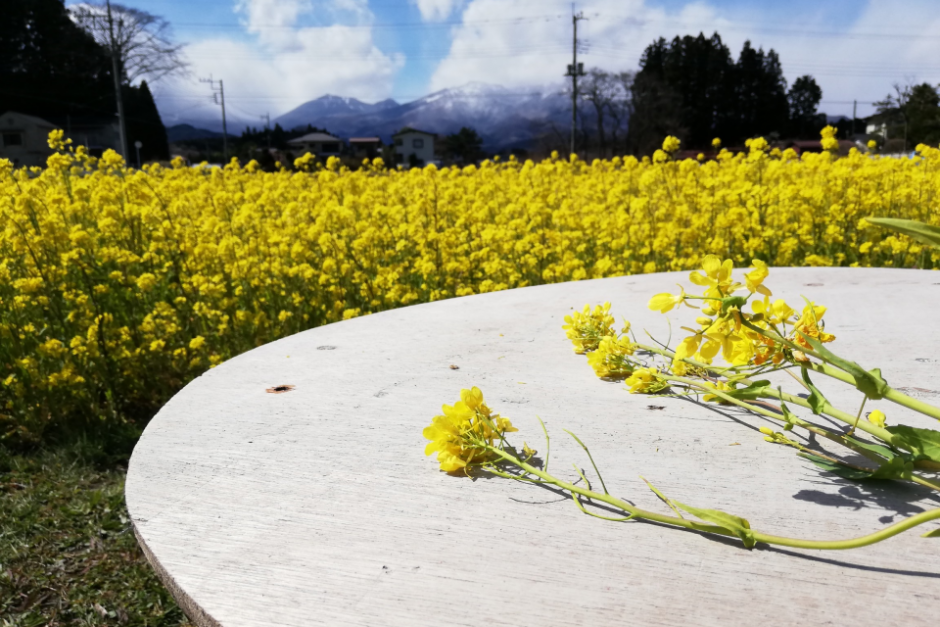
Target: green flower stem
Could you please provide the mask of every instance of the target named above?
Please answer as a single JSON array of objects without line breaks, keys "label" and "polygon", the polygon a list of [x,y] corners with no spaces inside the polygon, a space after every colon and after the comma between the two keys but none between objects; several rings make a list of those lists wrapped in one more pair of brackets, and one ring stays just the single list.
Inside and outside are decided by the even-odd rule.
[{"label": "green flower stem", "polygon": [[[857,428],[893,446],[901,448],[896,435],[866,420],[858,423]],[[763,396],[788,402],[812,410],[812,406],[806,399],[772,388],[768,388]],[[826,402],[820,409],[820,413],[836,419],[854,427],[856,422],[856,416],[833,407],[830,403]]]},{"label": "green flower stem", "polygon": [[[662,514],[636,507],[623,500],[566,482],[546,473],[500,448],[486,444],[485,449],[490,453],[530,474],[540,478],[545,483],[553,485],[574,495],[579,495],[592,500],[605,503],[630,514],[629,518],[643,519],[697,531],[727,536],[736,537],[735,533],[722,527]],[[851,539],[830,541],[806,540],[766,534],[752,530],[755,541],[767,544],[807,549],[834,550],[842,550],[862,547],[882,541],[929,521],[940,519],[940,507],[910,517],[871,534]]]},{"label": "green flower stem", "polygon": [[[886,461],[875,453],[855,444],[843,436],[822,429],[812,423],[793,417],[788,421],[780,414],[754,404],[736,398],[719,389],[708,387],[695,379],[666,375],[664,379],[693,387],[708,394],[712,394],[726,401],[778,422],[789,423],[800,427],[843,446],[881,465]],[[940,482],[912,473],[911,480],[926,487],[940,491]],[[782,394],[774,390],[775,398],[796,403],[792,399],[803,401],[800,397],[792,397],[787,394]]]},{"label": "green flower stem", "polygon": [[[890,432],[867,421],[858,422],[857,428],[862,430],[894,446],[901,448],[897,442],[898,438]],[[855,379],[841,370],[822,363],[805,364],[807,368],[838,379],[855,386]],[[896,397],[904,397],[907,401],[894,400],[898,403],[931,416],[935,414],[940,418],[940,409],[906,396],[892,388],[891,391],[896,393]],[[786,401],[812,410],[810,404],[803,398],[769,388],[765,394],[769,398]],[[856,417],[827,403],[821,412],[822,413],[852,426],[856,426]],[[722,375],[725,369],[702,363],[685,357],[682,361],[691,365],[705,369],[717,375]],[[638,344],[638,348],[674,359],[674,352]],[[753,382],[747,379],[741,379],[740,383],[749,384]],[[918,406],[929,408],[931,412],[923,412]]]},{"label": "green flower stem", "polygon": [[[811,362],[799,364],[807,368],[849,384],[858,389],[858,385],[855,378],[849,373],[826,361],[824,357],[815,351],[801,346],[779,335],[768,333],[763,329],[745,321],[743,324],[750,329],[762,335],[794,350],[798,350],[809,356],[817,358],[820,363]],[[884,398],[918,412],[940,420],[940,408],[913,398],[893,388],[888,385]]]},{"label": "green flower stem", "polygon": [[[858,423],[858,428],[894,446],[897,436],[867,421]],[[764,394],[769,398],[774,398],[812,409],[809,403],[803,398],[778,391],[771,388]],[[822,413],[854,426],[856,417],[835,408],[827,403]],[[691,365],[705,369],[717,375],[722,375],[723,369],[696,361],[688,358],[682,360]],[[824,367],[847,378],[835,377],[854,385],[856,381],[851,376],[825,364],[810,364],[811,369],[818,369],[813,366]],[[640,349],[656,353],[671,359],[675,357],[674,352],[637,344]],[[679,377],[684,384],[703,387],[693,380]],[[744,379],[740,383],[749,384],[753,381]],[[709,388],[701,388],[711,393],[716,392]],[[830,373],[822,370],[818,370],[826,374]],[[753,406],[747,405],[752,410]],[[779,420],[779,416],[774,417]]]},{"label": "green flower stem", "polygon": [[[901,405],[918,412],[940,420],[940,408],[913,398],[889,386],[885,394],[885,398],[897,404]],[[854,386],[856,386],[856,382],[854,377],[838,368],[826,363],[811,363],[806,365],[808,368]]]},{"label": "green flower stem", "polygon": [[[827,402],[820,412],[854,427],[862,430],[894,447],[903,449],[894,434],[867,421],[858,421],[857,417],[836,408]],[[885,398],[924,414],[940,418],[940,409],[907,396],[890,387]],[[809,369],[832,377],[854,386],[856,385],[855,378],[843,371],[828,364],[812,362],[804,365]],[[784,401],[812,410],[811,406],[804,398],[779,391],[771,388],[766,391],[765,397]],[[682,358],[683,362],[710,372],[718,376],[724,376],[732,368],[718,367],[688,358]],[[639,349],[660,355],[671,360],[676,357],[673,351],[636,343]],[[931,470],[940,470],[940,463],[925,460],[916,461],[914,467]],[[851,446],[849,442],[840,442],[849,448],[875,461],[869,454]],[[937,482],[920,478],[927,486],[937,489]],[[812,423],[802,422],[799,426],[809,429]],[[738,382],[748,385],[753,382],[748,379],[742,379]],[[754,405],[742,405],[755,412]],[[769,415],[767,416],[779,420],[779,416]],[[715,391],[708,389],[709,394]]]}]

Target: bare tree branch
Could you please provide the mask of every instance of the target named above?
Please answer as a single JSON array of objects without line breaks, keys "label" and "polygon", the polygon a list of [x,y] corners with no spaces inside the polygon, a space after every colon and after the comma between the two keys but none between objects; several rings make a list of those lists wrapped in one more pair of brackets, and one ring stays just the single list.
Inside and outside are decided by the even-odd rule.
[{"label": "bare tree branch", "polygon": [[173,74],[185,74],[188,70],[188,64],[182,57],[183,44],[173,44],[170,24],[163,18],[144,11],[111,3],[113,26],[113,41],[109,24],[107,6],[104,2],[78,4],[69,8],[72,19],[92,36],[101,45],[117,56],[123,79],[132,84],[142,79],[152,82]]}]

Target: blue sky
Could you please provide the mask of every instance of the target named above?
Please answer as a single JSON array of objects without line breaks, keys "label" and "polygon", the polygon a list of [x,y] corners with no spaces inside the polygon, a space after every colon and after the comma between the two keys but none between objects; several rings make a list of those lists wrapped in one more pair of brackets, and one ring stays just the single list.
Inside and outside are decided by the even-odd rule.
[{"label": "blue sky", "polygon": [[[152,85],[162,115],[168,124],[217,116],[206,87],[196,79],[210,75],[224,79],[230,118],[248,123],[267,113],[274,117],[328,92],[372,102],[391,97],[403,103],[441,89],[478,81],[523,89],[560,89],[571,54],[571,3],[565,0],[126,0],[122,3],[164,17],[172,24],[177,41],[185,42],[192,75]],[[806,73],[814,76],[825,94],[821,109],[831,114],[852,114],[852,101],[857,99],[859,116],[872,112],[871,102],[884,96],[895,82],[915,81],[940,82],[940,2],[933,0],[595,0],[576,3],[588,19],[578,24],[583,47],[578,61],[609,70],[635,70],[642,49],[655,38],[718,30],[735,55],[748,38],[753,45],[777,49],[788,81]]]}]

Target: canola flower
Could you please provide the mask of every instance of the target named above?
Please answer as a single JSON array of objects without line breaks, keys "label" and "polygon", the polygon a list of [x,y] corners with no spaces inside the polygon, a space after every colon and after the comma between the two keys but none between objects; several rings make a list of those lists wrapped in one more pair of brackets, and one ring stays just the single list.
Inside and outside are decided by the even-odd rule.
[{"label": "canola flower", "polygon": [[[569,433],[585,451],[601,485],[601,490],[595,490],[587,476],[575,465],[576,480],[568,481],[550,471],[550,439],[544,424],[540,421],[545,437],[546,454],[544,460],[536,457],[537,452],[524,442],[521,452],[503,436],[515,428],[501,428],[491,411],[483,405],[482,391],[475,387],[470,390],[461,390],[461,400],[453,407],[443,406],[444,415],[435,417],[422,434],[430,441],[426,448],[426,456],[436,452],[441,471],[453,473],[458,471],[472,478],[472,472],[481,472],[513,480],[551,486],[567,493],[581,513],[608,521],[623,522],[644,520],[700,532],[738,538],[746,548],[752,549],[761,544],[820,550],[843,550],[867,546],[887,539],[917,526],[940,519],[940,507],[925,511],[864,536],[843,540],[812,540],[780,536],[753,529],[747,519],[719,510],[696,507],[667,497],[647,481],[648,486],[676,515],[665,514],[638,507],[629,501],[610,494],[587,446],[574,434]],[[797,444],[784,435],[763,427],[761,431],[769,441]],[[940,537],[940,529],[925,533],[923,537]],[[604,505],[604,515],[592,510],[599,505]],[[609,516],[611,508],[622,513],[620,517]],[[681,511],[691,514],[696,520],[683,516]]]},{"label": "canola flower", "polygon": [[[781,432],[763,424],[758,429],[767,443],[795,448],[799,455],[826,471],[852,480],[875,479],[911,482],[940,491],[940,481],[921,470],[940,471],[940,431],[890,424],[883,410],[873,410],[862,420],[866,401],[885,399],[940,420],[940,409],[907,396],[888,385],[878,369],[866,370],[858,364],[839,357],[824,345],[835,342],[835,335],[825,330],[825,306],[807,301],[800,311],[775,296],[766,282],[771,272],[766,263],[756,259],[742,280],[735,280],[733,260],[705,254],[700,269],[690,273],[689,281],[700,290],[658,293],[650,299],[648,308],[665,313],[682,306],[696,310],[696,327],[681,327],[687,334],[676,347],[643,345],[630,336],[629,321],[618,334],[614,329],[609,302],[566,316],[563,328],[576,353],[583,354],[599,378],[622,379],[630,393],[697,396],[701,401],[735,405],[783,426]],[[467,427],[445,431],[438,426],[445,417],[437,416],[423,434],[430,442],[425,453],[437,452],[440,470],[470,473],[474,469],[508,479],[552,486],[566,493],[581,512],[610,522],[645,520],[701,532],[736,537],[750,550],[760,543],[808,549],[843,550],[877,543],[924,523],[940,520],[940,508],[931,509],[864,536],[840,541],[823,541],[778,536],[753,529],[747,519],[724,511],[691,506],[667,497],[647,481],[647,485],[673,513],[668,515],[645,509],[610,494],[586,444],[569,432],[586,453],[602,489],[595,490],[585,473],[575,464],[577,478],[565,479],[549,470],[550,439],[544,425],[546,452],[544,462],[526,442],[520,453],[501,432],[488,438]],[[856,414],[837,409],[813,383],[810,372],[831,377],[854,386],[863,396]],[[809,445],[787,433],[799,428],[840,445],[867,462],[844,459]],[[940,248],[940,229],[913,222],[872,219]],[[791,395],[761,376],[796,369],[808,395]],[[844,430],[814,423],[797,415],[801,409],[847,424]],[[475,387],[460,394],[482,405],[482,393]],[[940,537],[940,529],[933,529],[922,537]],[[623,513],[620,517],[609,516],[611,509]],[[449,406],[444,406],[445,416],[455,413]],[[868,439],[858,436],[856,430],[864,431]]]},{"label": "canola flower", "polygon": [[452,472],[464,469],[470,464],[491,458],[487,447],[492,447],[496,439],[502,439],[505,433],[517,431],[509,419],[493,413],[484,403],[482,393],[477,387],[461,390],[461,399],[454,406],[444,405],[442,409],[443,415],[436,416],[429,427],[425,428],[423,432],[424,437],[430,441],[425,450],[426,455],[436,454],[442,470]]},{"label": "canola flower", "polygon": [[[902,235],[885,237],[864,216],[887,215],[938,223],[935,207],[940,189],[940,150],[920,145],[917,159],[890,159],[854,152],[847,157],[766,150],[766,143],[751,142],[747,153],[720,152],[714,161],[674,160],[677,141],[668,138],[659,159],[616,158],[608,160],[485,161],[479,166],[390,170],[378,159],[352,172],[331,159],[323,168],[308,156],[297,160],[294,171],[262,172],[256,163],[231,162],[222,168],[149,165],[135,170],[110,150],[97,160],[56,131],[49,138],[55,151],[44,168],[19,169],[0,159],[0,438],[36,441],[48,429],[66,424],[111,423],[148,416],[189,380],[226,359],[267,342],[315,326],[396,307],[464,295],[556,282],[699,267],[706,253],[744,263],[757,256],[769,265],[939,267],[940,254]],[[624,375],[624,364],[607,366]]]},{"label": "canola flower", "polygon": [[[908,396],[887,384],[879,369],[868,370],[835,354],[826,345],[836,341],[836,336],[826,330],[824,305],[807,301],[799,311],[780,298],[771,299],[774,293],[765,283],[771,272],[765,263],[756,259],[742,281],[735,280],[733,261],[706,254],[698,271],[690,272],[689,279],[702,293],[664,292],[650,297],[648,309],[665,313],[679,306],[695,310],[695,327],[680,327],[686,334],[674,347],[639,344],[625,335],[618,335],[608,325],[608,335],[597,340],[598,328],[593,318],[582,316],[563,326],[577,353],[588,351],[588,362],[600,378],[623,378],[629,393],[695,395],[705,402],[733,404],[781,425],[786,432],[797,427],[836,443],[868,460],[865,465],[820,452],[766,426],[760,427],[766,441],[795,448],[799,455],[827,471],[851,479],[887,479],[912,482],[940,491],[940,480],[916,471],[940,471],[940,431],[901,425],[889,425],[883,410],[873,410],[863,422],[862,417],[867,401],[885,399],[939,420],[940,409]],[[861,394],[860,406],[854,413],[836,407],[821,393],[811,378],[816,375],[826,375],[856,388]],[[773,373],[792,372],[807,395],[791,394],[764,377]],[[844,431],[811,422],[796,414],[803,409],[847,424]],[[903,223],[899,225],[929,242],[939,236],[922,225]],[[861,439],[856,432],[860,430],[875,441]],[[608,363],[617,363],[618,369],[598,367]],[[601,309],[609,318],[609,303]]]}]

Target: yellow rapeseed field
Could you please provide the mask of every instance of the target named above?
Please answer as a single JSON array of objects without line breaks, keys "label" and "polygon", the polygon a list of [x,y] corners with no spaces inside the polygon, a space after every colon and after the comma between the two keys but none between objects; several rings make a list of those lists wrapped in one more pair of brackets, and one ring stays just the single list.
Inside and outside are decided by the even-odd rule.
[{"label": "yellow rapeseed field", "polygon": [[129,169],[113,151],[97,161],[66,144],[59,130],[49,140],[59,150],[42,170],[17,169],[0,159],[0,438],[36,440],[51,426],[146,417],[193,376],[237,353],[310,327],[404,305],[516,287],[625,274],[696,268],[709,253],[746,265],[756,258],[773,265],[936,267],[940,256],[909,240],[887,234],[863,221],[866,216],[904,217],[940,225],[940,150],[921,146],[917,159],[896,159],[853,152],[848,156],[770,151],[763,139],[749,142],[749,154],[720,153],[716,161],[674,160],[661,150],[651,159],[620,158],[591,162],[554,158],[538,163],[485,161],[479,166],[389,170],[379,160],[351,172],[332,159],[321,169],[308,158],[297,160],[298,171],[261,172],[255,162],[221,168],[147,165],[143,170]]}]

